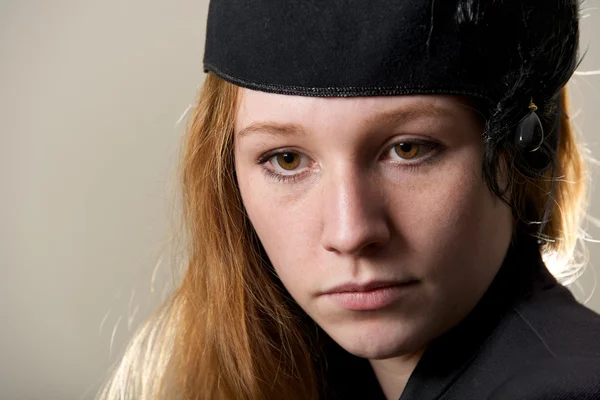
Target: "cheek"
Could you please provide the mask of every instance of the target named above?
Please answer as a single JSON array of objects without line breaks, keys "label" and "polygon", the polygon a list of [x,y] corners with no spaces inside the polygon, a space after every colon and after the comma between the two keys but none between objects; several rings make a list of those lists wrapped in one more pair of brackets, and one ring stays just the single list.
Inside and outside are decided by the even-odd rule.
[{"label": "cheek", "polygon": [[470,171],[465,171],[461,169],[453,169],[436,180],[429,181],[420,192],[415,194],[413,201],[412,213],[415,217],[404,222],[404,230],[410,231],[414,240],[428,241],[439,246],[448,240],[453,241],[459,239],[464,235],[477,229],[482,217],[486,213],[488,202],[485,198],[487,194],[483,183],[477,180]]},{"label": "cheek", "polygon": [[404,209],[411,209],[412,219],[403,212],[404,217],[397,221],[401,232],[413,257],[414,272],[424,277],[431,284],[430,288],[439,295],[444,293],[459,303],[464,296],[471,296],[464,293],[467,287],[474,293],[480,293],[490,281],[502,262],[512,234],[512,221],[510,209],[490,192],[481,175],[481,159],[478,152],[471,151],[435,174],[431,174],[420,191],[414,191],[409,204],[404,204]]},{"label": "cheek", "polygon": [[427,242],[436,247],[445,247],[445,244],[460,242],[478,237],[482,230],[490,230],[494,224],[510,218],[510,212],[506,213],[506,206],[490,192],[481,175],[481,149],[473,146],[462,149],[441,166],[431,169],[420,181],[419,185],[411,185],[410,190],[403,194],[396,195],[398,203],[394,209],[398,210],[400,231],[405,232],[407,237],[422,243]]},{"label": "cheek", "polygon": [[309,276],[313,271],[309,266],[315,264],[308,262],[316,257],[314,242],[318,237],[317,230],[319,225],[317,213],[308,211],[316,209],[308,204],[308,200],[299,193],[291,193],[287,183],[269,184],[259,171],[248,174],[241,172],[239,181],[239,185],[243,203],[249,218],[269,258],[279,277],[292,295],[296,298],[297,287],[304,281],[300,278]]}]

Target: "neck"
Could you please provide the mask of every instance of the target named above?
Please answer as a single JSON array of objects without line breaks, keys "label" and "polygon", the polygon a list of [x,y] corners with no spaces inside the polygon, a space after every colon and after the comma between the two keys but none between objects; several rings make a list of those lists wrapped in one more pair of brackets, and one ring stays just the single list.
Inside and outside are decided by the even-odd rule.
[{"label": "neck", "polygon": [[369,360],[375,374],[387,400],[397,400],[402,394],[410,376],[415,368],[422,355],[424,350],[413,353],[392,358],[379,360]]}]

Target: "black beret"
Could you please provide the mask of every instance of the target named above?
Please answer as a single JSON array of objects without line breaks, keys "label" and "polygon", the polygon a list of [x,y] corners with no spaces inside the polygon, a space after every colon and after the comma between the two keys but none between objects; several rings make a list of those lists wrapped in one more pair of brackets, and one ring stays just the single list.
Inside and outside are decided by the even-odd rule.
[{"label": "black beret", "polygon": [[473,96],[485,99],[494,105],[523,88],[523,98],[553,96],[567,81],[574,69],[578,40],[578,4],[575,0],[256,0],[212,0],[209,8],[204,63],[204,69],[236,85],[266,92],[313,96],[365,96],[438,93]]}]

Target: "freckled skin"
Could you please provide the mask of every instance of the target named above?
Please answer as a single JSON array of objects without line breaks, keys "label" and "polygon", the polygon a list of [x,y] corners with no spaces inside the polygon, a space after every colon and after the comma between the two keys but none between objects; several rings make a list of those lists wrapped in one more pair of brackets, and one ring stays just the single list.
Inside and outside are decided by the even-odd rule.
[{"label": "freckled skin", "polygon": [[[420,351],[430,341],[457,323],[471,310],[490,284],[501,264],[509,244],[512,229],[510,209],[490,193],[481,176],[483,150],[482,123],[461,98],[449,96],[405,96],[350,98],[318,98],[271,94],[243,89],[236,121],[235,154],[238,181],[244,205],[251,221],[280,279],[298,304],[340,345],[353,354],[370,359],[386,359]],[[398,301],[385,308],[372,311],[350,311],[330,301],[322,292],[344,282],[391,280],[418,280]],[[282,182],[266,175],[262,170],[274,164],[256,164],[256,159],[275,149],[285,149],[302,155],[304,163],[295,182]],[[395,140],[432,140],[441,145],[412,164],[386,157]],[[418,104],[446,109],[452,115],[426,116],[403,121],[379,122],[376,116],[385,111],[408,109]],[[238,132],[253,122],[266,122],[302,124],[305,135],[285,136],[257,133],[239,136]]]}]

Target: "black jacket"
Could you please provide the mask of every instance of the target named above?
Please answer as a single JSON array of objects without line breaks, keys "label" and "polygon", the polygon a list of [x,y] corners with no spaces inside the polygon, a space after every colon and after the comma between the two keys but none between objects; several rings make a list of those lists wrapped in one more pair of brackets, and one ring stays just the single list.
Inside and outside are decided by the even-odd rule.
[{"label": "black jacket", "polygon": [[[518,245],[513,245],[496,277],[474,310],[458,325],[431,343],[412,373],[400,400],[458,399],[463,400],[500,399],[549,400],[568,399],[586,400],[600,399],[600,316],[577,302],[568,289],[558,283],[548,271],[541,259],[537,246],[533,240],[525,239]],[[385,399],[368,361],[353,356],[334,345],[329,345],[326,399]]]}]

